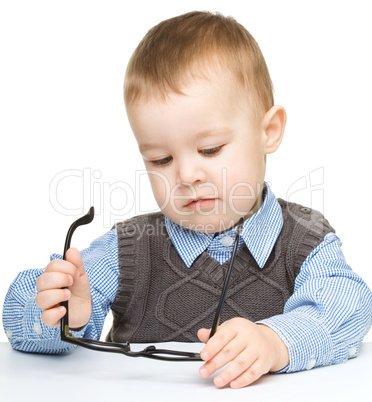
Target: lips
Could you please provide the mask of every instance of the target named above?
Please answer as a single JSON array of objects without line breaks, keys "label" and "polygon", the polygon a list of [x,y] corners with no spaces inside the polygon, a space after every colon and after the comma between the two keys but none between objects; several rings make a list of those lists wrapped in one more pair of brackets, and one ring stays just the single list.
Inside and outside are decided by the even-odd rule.
[{"label": "lips", "polygon": [[216,199],[214,198],[202,198],[193,200],[192,201],[185,205],[185,207],[191,210],[200,210],[204,209],[209,208],[215,204]]}]

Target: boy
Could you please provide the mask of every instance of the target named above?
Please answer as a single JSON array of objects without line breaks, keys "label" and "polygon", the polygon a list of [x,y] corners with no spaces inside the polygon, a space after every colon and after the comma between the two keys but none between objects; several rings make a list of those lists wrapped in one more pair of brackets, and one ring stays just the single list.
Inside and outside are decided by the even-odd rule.
[{"label": "boy", "polygon": [[[125,78],[124,95],[127,114],[150,178],[153,192],[161,212],[133,218],[119,224],[80,253],[75,249],[69,250],[64,262],[55,254],[46,269],[21,272],[11,286],[5,301],[3,321],[9,339],[15,349],[45,353],[61,353],[70,346],[60,341],[58,323],[66,310],[58,303],[70,300],[70,325],[76,336],[98,339],[108,310],[113,309],[114,321],[107,339],[114,342],[194,341],[198,339],[206,344],[200,354],[205,363],[199,370],[203,378],[226,366],[214,379],[216,385],[238,388],[248,385],[267,372],[291,372],[344,361],[357,354],[362,340],[371,326],[372,295],[365,283],[346,265],[340,248],[341,244],[333,229],[320,213],[276,198],[264,181],[267,154],[274,153],[282,141],[287,116],[283,107],[274,105],[271,80],[263,57],[257,44],[248,32],[233,19],[205,12],[192,12],[163,22],[149,31],[131,57]],[[209,340],[209,330],[230,256],[237,223],[242,216],[244,223],[228,295],[218,330]]]}]

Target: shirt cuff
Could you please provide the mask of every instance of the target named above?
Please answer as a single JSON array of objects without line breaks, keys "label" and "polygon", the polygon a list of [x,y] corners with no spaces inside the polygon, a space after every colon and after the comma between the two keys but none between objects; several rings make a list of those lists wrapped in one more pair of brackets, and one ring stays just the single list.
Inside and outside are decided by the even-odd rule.
[{"label": "shirt cuff", "polygon": [[[20,329],[24,329],[21,337],[17,337],[17,330],[15,334],[10,336],[11,340],[15,343],[15,349],[23,350],[33,352],[59,354],[76,348],[76,345],[71,344],[64,342],[60,339],[60,326],[52,327],[46,325],[42,322],[41,317],[42,310],[35,304],[35,297],[32,297],[26,302],[24,311],[23,324]],[[74,337],[83,337],[85,332],[89,326],[90,322],[78,331],[70,330]]]},{"label": "shirt cuff", "polygon": [[268,326],[278,334],[287,347],[289,352],[289,364],[284,368],[277,372],[291,372],[300,371],[318,366],[331,364],[332,358],[334,354],[330,334],[312,317],[303,313],[292,312],[274,316],[257,322]]}]

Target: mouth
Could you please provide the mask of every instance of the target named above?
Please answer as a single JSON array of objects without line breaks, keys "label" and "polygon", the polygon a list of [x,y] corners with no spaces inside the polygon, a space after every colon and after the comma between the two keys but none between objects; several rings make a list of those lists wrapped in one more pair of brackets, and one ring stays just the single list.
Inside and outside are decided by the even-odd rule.
[{"label": "mouth", "polygon": [[215,198],[200,198],[190,201],[187,205],[186,203],[185,207],[191,210],[200,210],[204,209],[209,208],[215,204],[216,200]]}]

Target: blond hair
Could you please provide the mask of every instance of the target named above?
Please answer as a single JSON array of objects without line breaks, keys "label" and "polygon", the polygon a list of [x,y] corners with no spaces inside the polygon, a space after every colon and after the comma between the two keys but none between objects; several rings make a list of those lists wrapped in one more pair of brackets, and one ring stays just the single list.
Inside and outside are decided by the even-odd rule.
[{"label": "blond hair", "polygon": [[256,118],[262,117],[264,113],[274,105],[273,92],[273,86],[265,60],[257,43],[250,33],[232,17],[226,17],[218,13],[202,12],[194,11],[163,21],[151,29],[144,37],[135,50],[128,64],[125,76],[124,87],[124,97],[126,106],[142,100],[146,101],[153,96],[165,101],[169,93],[183,94],[182,89],[186,87],[189,82],[190,78],[203,77],[207,78],[211,68],[217,71],[226,71],[233,79],[238,88],[246,90]]}]

